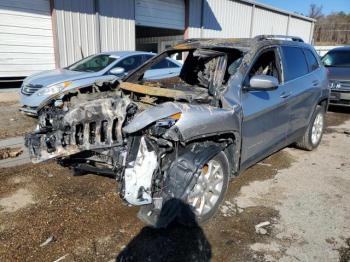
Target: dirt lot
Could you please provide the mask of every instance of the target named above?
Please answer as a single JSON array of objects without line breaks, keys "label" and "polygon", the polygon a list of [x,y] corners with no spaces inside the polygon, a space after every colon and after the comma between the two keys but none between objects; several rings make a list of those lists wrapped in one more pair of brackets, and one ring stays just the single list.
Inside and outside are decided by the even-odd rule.
[{"label": "dirt lot", "polygon": [[[187,257],[201,261],[205,258],[211,257],[215,261],[350,261],[350,139],[347,133],[350,129],[350,112],[329,112],[327,121],[328,125],[323,141],[318,150],[310,153],[291,148],[284,149],[251,168],[230,184],[227,196],[219,211],[211,221],[201,227],[188,228],[179,226],[166,229],[155,229],[146,227],[136,218],[137,208],[124,206],[116,193],[116,182],[109,178],[90,175],[78,177],[72,177],[69,170],[60,167],[53,162],[37,165],[30,164],[12,168],[0,169],[0,176],[2,180],[0,187],[0,261],[54,261],[63,257],[62,261],[111,261],[127,246],[134,252],[134,256],[144,261],[151,257],[162,261]],[[28,123],[17,130],[19,135],[33,123],[29,117]],[[255,226],[262,222],[268,222],[266,226],[256,230]],[[4,134],[10,130],[2,125],[0,134]],[[166,259],[159,257],[160,253],[167,255]],[[1,110],[11,107],[1,105]],[[5,114],[1,114],[1,122]]]},{"label": "dirt lot", "polygon": [[[26,132],[32,131],[36,124],[36,119],[25,115],[18,111],[20,104],[16,101],[3,101],[2,102],[0,98],[0,139],[25,135]],[[4,94],[0,94],[0,96],[2,95]]]}]

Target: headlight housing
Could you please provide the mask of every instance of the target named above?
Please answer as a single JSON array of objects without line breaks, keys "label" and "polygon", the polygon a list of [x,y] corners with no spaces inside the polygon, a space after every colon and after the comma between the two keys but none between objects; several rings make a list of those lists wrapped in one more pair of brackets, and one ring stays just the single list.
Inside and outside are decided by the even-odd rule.
[{"label": "headlight housing", "polygon": [[26,85],[28,81],[28,77],[27,77],[25,78],[24,78],[22,82],[22,86],[21,87],[25,86]]},{"label": "headlight housing", "polygon": [[181,113],[179,112],[180,113],[176,113],[168,117],[161,119],[157,121],[156,120],[155,126],[158,127],[164,127],[168,128],[174,125],[181,117]]},{"label": "headlight housing", "polygon": [[44,96],[56,94],[60,92],[65,88],[71,85],[73,83],[69,81],[67,81],[60,83],[56,84],[46,87],[43,88],[39,90],[36,94],[39,96]]},{"label": "headlight housing", "polygon": [[168,117],[157,120],[154,125],[153,125],[149,128],[149,132],[154,136],[159,137],[163,135],[169,128],[176,124],[176,123],[181,117],[181,113],[179,112]]}]

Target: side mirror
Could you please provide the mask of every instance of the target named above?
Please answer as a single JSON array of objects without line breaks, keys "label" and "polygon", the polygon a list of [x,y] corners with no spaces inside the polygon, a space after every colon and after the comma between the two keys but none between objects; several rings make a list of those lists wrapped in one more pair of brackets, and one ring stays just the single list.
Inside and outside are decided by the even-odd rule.
[{"label": "side mirror", "polygon": [[112,69],[109,71],[109,75],[110,74],[117,76],[121,76],[124,75],[125,71],[125,69],[121,67],[116,67]]},{"label": "side mirror", "polygon": [[265,75],[255,75],[257,76],[253,76],[250,80],[250,86],[245,89],[248,90],[258,90],[265,91],[277,89],[279,82],[277,78],[273,76]]}]

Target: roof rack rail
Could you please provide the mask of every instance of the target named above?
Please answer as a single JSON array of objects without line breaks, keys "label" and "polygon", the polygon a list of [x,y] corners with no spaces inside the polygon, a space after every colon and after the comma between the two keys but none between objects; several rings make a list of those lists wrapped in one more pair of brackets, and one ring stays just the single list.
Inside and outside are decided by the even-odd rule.
[{"label": "roof rack rail", "polygon": [[253,38],[256,39],[258,41],[271,39],[282,40],[286,40],[298,42],[304,42],[302,38],[296,36],[278,35],[258,35]]}]

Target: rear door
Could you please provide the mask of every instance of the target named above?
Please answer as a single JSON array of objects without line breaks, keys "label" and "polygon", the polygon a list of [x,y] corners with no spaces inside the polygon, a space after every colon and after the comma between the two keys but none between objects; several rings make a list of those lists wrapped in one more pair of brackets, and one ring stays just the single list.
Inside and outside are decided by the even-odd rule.
[{"label": "rear door", "polygon": [[242,95],[241,100],[243,111],[242,136],[242,146],[241,165],[243,169],[258,161],[269,154],[277,150],[283,146],[285,142],[289,118],[289,114],[285,100],[286,89],[282,82],[280,55],[277,48],[269,48],[262,51],[257,57],[244,82],[245,86],[249,85],[249,81],[252,76],[261,74],[272,75],[279,79],[280,83],[276,90],[266,91],[246,91],[242,90]]},{"label": "rear door", "polygon": [[308,49],[295,46],[282,46],[281,51],[283,58],[283,68],[286,92],[290,96],[287,98],[290,115],[289,127],[287,134],[289,140],[293,141],[302,135],[307,127],[311,116],[315,108],[319,94],[319,90],[322,79],[318,79],[319,74],[315,71],[320,70],[318,61],[312,51]]},{"label": "rear door", "polygon": [[119,62],[117,63],[115,67],[120,67],[124,68],[126,73],[128,73],[140,66],[144,62],[144,58],[143,55],[132,55],[134,56],[130,56],[123,59]]}]

